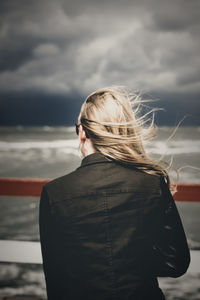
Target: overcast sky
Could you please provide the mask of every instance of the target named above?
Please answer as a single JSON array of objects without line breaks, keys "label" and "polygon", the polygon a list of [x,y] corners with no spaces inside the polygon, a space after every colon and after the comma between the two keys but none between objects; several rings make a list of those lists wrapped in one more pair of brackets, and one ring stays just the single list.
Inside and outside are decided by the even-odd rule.
[{"label": "overcast sky", "polygon": [[[130,89],[137,89],[149,94],[160,98],[161,104],[156,102],[156,106],[166,106],[170,115],[166,119],[172,118],[174,122],[185,114],[189,112],[191,124],[200,124],[199,114],[200,104],[200,0],[175,0],[171,1],[153,0],[124,0],[78,1],[12,0],[0,0],[0,89],[2,112],[1,124],[29,124],[31,111],[33,108],[32,123],[38,124],[47,123],[51,124],[72,123],[80,108],[80,104],[87,94],[98,88],[111,85],[125,85]],[[37,110],[39,114],[33,116]]]}]

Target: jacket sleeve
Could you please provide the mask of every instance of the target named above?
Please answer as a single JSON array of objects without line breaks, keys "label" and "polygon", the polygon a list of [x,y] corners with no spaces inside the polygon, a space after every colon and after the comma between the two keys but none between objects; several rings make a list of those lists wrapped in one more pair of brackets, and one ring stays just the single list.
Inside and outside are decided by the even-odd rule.
[{"label": "jacket sleeve", "polygon": [[44,185],[40,196],[39,215],[39,231],[40,235],[41,249],[43,261],[43,267],[45,278],[47,295],[49,300],[54,300],[59,298],[59,294],[62,293],[62,286],[61,286],[63,278],[61,272],[60,273],[62,262],[62,257],[60,252],[59,241],[59,233],[56,228],[56,224],[54,216],[51,210],[51,207],[49,203],[48,194]]},{"label": "jacket sleeve", "polygon": [[190,263],[190,253],[186,237],[181,219],[179,213],[172,195],[168,187],[163,178],[161,178],[161,201],[158,209],[154,218],[152,229],[152,243],[150,261],[151,259],[151,269],[156,277],[179,277],[186,273]]}]

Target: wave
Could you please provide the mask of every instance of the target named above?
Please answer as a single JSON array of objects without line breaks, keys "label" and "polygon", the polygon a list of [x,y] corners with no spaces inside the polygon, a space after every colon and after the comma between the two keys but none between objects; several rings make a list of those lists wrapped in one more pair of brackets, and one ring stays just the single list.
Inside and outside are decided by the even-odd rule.
[{"label": "wave", "polygon": [[74,149],[78,147],[79,143],[78,139],[65,139],[67,140],[63,140],[43,141],[32,141],[14,142],[10,142],[0,141],[0,149],[8,151],[9,150],[20,150],[39,149],[46,149],[50,148],[50,149],[54,148],[56,149],[65,148],[69,147]]},{"label": "wave", "polygon": [[[157,154],[179,154],[196,153],[200,152],[200,140],[181,140],[177,141],[170,141],[168,144],[163,141],[146,142],[146,148],[148,153]],[[80,140],[76,139],[57,140],[47,141],[28,141],[14,142],[0,141],[0,147],[1,151],[4,150],[8,151],[9,150],[18,150],[41,149],[58,149],[70,147],[70,148],[77,149]]]},{"label": "wave", "polygon": [[18,130],[21,131],[31,130],[32,132],[33,130],[40,131],[45,131],[49,129],[53,131],[55,130],[57,131],[68,130],[68,128],[73,129],[74,129],[75,132],[75,127],[74,125],[68,126],[51,126],[47,125],[39,126],[29,126],[21,125],[18,125],[14,126],[0,126],[0,131],[9,131],[14,132]]},{"label": "wave", "polygon": [[188,140],[171,141],[167,143],[163,141],[146,142],[146,148],[148,153],[153,154],[159,154],[159,155],[163,154],[170,155],[175,154],[179,155],[180,154],[184,154],[199,153],[200,151],[200,141],[198,140],[190,140],[186,139]]}]

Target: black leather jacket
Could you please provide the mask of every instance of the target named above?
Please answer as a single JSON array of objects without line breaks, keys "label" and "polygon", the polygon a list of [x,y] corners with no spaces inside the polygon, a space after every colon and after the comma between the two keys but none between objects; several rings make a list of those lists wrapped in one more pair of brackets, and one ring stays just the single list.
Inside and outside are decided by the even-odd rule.
[{"label": "black leather jacket", "polygon": [[179,277],[185,273],[190,263],[190,254],[183,226],[173,198],[162,177],[148,174],[138,170],[133,166],[127,166],[96,152],[83,158],[80,166],[74,171],[64,176],[55,179],[45,184],[41,193],[39,223],[44,272],[46,281],[48,300],[77,300],[82,299],[91,300],[125,300],[129,299],[140,300],[146,299],[150,300],[165,299],[164,295],[159,287],[157,277]]}]

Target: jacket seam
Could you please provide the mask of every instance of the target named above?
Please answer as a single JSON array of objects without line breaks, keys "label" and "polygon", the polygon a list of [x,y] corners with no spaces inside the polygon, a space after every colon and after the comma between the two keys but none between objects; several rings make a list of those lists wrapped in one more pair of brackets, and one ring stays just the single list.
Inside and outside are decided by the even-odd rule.
[{"label": "jacket seam", "polygon": [[113,298],[117,297],[116,296],[116,283],[115,276],[113,268],[113,261],[112,248],[112,244],[110,234],[110,221],[108,205],[107,201],[108,201],[107,197],[104,198],[104,203],[105,219],[104,217],[106,227],[105,229],[106,233],[106,237],[105,246],[107,251],[106,255],[108,259],[109,266],[110,272],[109,276],[111,281],[112,295]]},{"label": "jacket seam", "polygon": [[[87,198],[89,196],[107,196],[114,195],[120,193],[130,193],[135,192],[137,195],[137,191],[136,193],[135,189],[118,189],[120,190],[107,191],[95,192],[90,192],[86,194],[79,194],[75,196],[68,197],[61,200],[55,201],[49,201],[53,204],[69,200],[80,198]],[[143,192],[138,193],[138,194],[143,195],[145,194],[145,190],[143,194]]]}]

